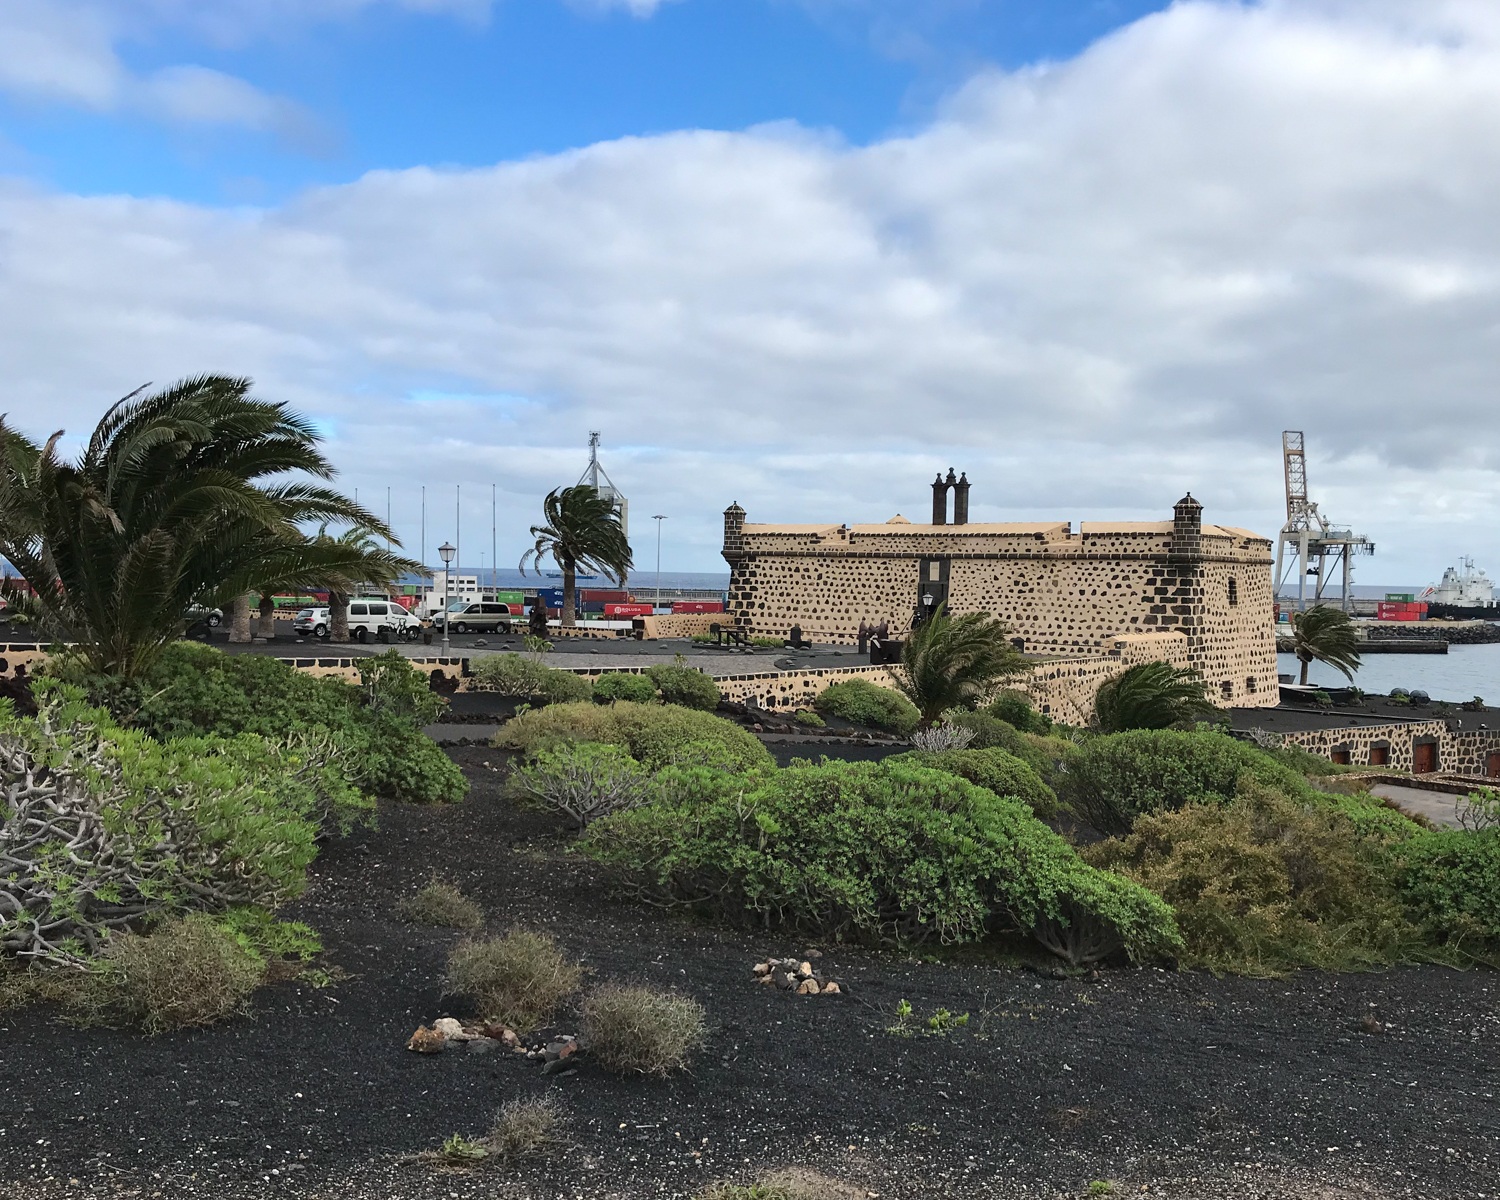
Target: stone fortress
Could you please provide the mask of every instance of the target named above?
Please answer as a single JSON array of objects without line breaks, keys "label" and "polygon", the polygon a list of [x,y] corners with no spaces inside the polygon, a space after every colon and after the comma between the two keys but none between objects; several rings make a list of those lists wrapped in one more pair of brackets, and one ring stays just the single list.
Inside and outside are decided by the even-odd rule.
[{"label": "stone fortress", "polygon": [[1043,709],[1064,720],[1086,719],[1097,684],[1134,663],[1161,660],[1197,668],[1208,683],[1210,699],[1221,706],[1272,707],[1279,702],[1269,540],[1246,530],[1202,524],[1202,506],[1189,494],[1176,504],[1170,522],[1081,523],[1076,533],[1070,523],[969,523],[969,481],[950,472],[933,483],[932,521],[918,525],[899,515],[884,524],[750,525],[738,503],[725,510],[723,554],[731,569],[728,609],[736,624],[754,635],[785,636],[794,624],[814,641],[853,643],[861,623],[888,622],[892,639],[908,633],[918,615],[945,603],[953,614],[984,610],[1003,621],[1019,646],[1038,663],[1027,686]]}]

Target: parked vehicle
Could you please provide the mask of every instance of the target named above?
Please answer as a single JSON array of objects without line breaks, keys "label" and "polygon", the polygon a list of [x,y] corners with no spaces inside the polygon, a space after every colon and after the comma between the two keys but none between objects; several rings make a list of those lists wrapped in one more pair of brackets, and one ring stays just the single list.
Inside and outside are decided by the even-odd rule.
[{"label": "parked vehicle", "polygon": [[195,604],[189,606],[185,614],[185,619],[189,625],[205,624],[210,628],[217,628],[223,622],[223,613],[221,609],[215,608],[210,609],[200,605]]},{"label": "parked vehicle", "polygon": [[[421,634],[421,623],[399,604],[385,600],[359,599],[350,602],[348,614],[349,634],[355,641],[366,642],[376,639],[383,633],[391,640],[415,641]],[[329,637],[331,625],[330,609],[326,608],[307,608],[299,611],[293,622],[293,630],[300,637],[312,636],[321,639]]]},{"label": "parked vehicle", "polygon": [[292,622],[294,632],[300,637],[313,636],[320,639],[328,637],[330,621],[329,608],[305,608],[298,611]]},{"label": "parked vehicle", "polygon": [[510,604],[495,602],[476,602],[454,601],[446,613],[437,613],[433,619],[434,627],[441,630],[451,618],[451,632],[457,634],[472,632],[509,632],[515,612]]}]

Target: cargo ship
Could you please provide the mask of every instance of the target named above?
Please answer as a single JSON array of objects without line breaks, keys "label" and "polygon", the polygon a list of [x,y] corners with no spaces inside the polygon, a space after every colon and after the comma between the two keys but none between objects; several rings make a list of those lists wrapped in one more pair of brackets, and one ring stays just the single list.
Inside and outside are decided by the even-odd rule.
[{"label": "cargo ship", "polygon": [[1438,618],[1500,620],[1500,612],[1495,603],[1494,586],[1483,570],[1476,569],[1472,557],[1465,556],[1458,567],[1447,567],[1440,582],[1427,588],[1419,598],[1428,605],[1428,616]]}]

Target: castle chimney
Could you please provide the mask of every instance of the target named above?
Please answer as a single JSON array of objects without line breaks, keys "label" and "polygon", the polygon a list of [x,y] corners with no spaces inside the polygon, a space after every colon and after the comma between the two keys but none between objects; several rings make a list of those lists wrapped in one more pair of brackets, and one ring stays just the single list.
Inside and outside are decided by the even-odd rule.
[{"label": "castle chimney", "polygon": [[932,506],[932,525],[945,525],[947,521],[947,489],[949,485],[944,482],[941,472],[938,472],[932,487],[933,491]]},{"label": "castle chimney", "polygon": [[954,488],[954,525],[964,525],[968,523],[969,503],[969,491],[970,485],[965,472],[960,478]]}]

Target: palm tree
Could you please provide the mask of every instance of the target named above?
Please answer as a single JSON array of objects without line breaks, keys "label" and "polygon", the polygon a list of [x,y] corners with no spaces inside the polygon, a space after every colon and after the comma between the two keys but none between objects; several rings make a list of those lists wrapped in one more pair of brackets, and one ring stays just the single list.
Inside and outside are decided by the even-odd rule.
[{"label": "palm tree", "polygon": [[562,625],[571,627],[576,624],[576,575],[579,567],[602,573],[621,584],[634,564],[632,554],[615,506],[590,486],[581,484],[550,492],[544,502],[545,524],[530,527],[536,545],[521,558],[520,569],[524,575],[529,564],[540,570],[541,561],[550,555],[561,569],[563,577]]},{"label": "palm tree", "polygon": [[1301,664],[1299,684],[1307,685],[1310,664],[1316,660],[1336,668],[1351,681],[1361,662],[1356,629],[1349,615],[1340,609],[1326,605],[1318,605],[1301,612],[1292,614],[1291,619],[1295,652]]},{"label": "palm tree", "polygon": [[1176,667],[1164,660],[1135,665],[1104,682],[1095,693],[1094,726],[1102,732],[1113,733],[1134,729],[1163,729],[1190,725],[1215,711],[1206,699],[1206,683],[1196,669]]},{"label": "palm tree", "polygon": [[336,537],[329,537],[326,527],[321,528],[312,543],[323,558],[325,568],[309,581],[282,580],[278,587],[307,586],[325,586],[329,593],[329,640],[333,642],[349,641],[348,618],[350,596],[361,585],[388,587],[404,573],[421,573],[423,567],[415,561],[396,554],[380,545],[377,539],[385,530],[355,524]]},{"label": "palm tree", "polygon": [[1011,643],[1005,625],[983,612],[965,614],[956,618],[948,616],[945,605],[939,605],[930,617],[912,631],[903,646],[901,663],[896,672],[898,686],[921,712],[923,728],[930,728],[942,713],[954,708],[972,708],[987,698],[1000,683],[1031,670],[1031,665]]},{"label": "palm tree", "polygon": [[[73,643],[92,671],[128,680],[138,677],[184,629],[186,610],[195,602],[244,596],[259,579],[330,568],[348,560],[313,555],[298,523],[316,520],[354,522],[385,532],[382,521],[321,483],[334,475],[311,425],[281,404],[254,399],[246,379],[202,375],[147,396],[142,388],[110,407],[76,461],[66,462],[56,453],[60,431],[39,447],[0,417],[0,554],[15,566],[34,592],[17,603],[33,618],[41,635]],[[314,477],[312,482],[286,478],[299,473]]]}]

